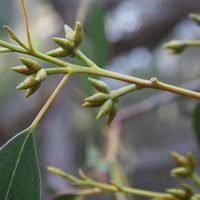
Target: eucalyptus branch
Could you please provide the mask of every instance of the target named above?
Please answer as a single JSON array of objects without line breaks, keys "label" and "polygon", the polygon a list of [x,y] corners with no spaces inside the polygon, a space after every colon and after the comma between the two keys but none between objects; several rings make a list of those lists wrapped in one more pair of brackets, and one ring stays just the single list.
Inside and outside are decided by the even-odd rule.
[{"label": "eucalyptus branch", "polygon": [[142,87],[138,85],[134,84],[130,84],[132,85],[125,86],[116,90],[111,91],[110,96],[112,99],[116,99],[128,93],[138,90],[142,89]]},{"label": "eucalyptus branch", "polygon": [[5,48],[0,48],[0,53],[5,53],[12,52],[12,50]]},{"label": "eucalyptus branch", "polygon": [[149,191],[131,188],[119,185],[114,182],[111,182],[111,184],[108,184],[94,181],[89,178],[80,179],[73,176],[64,172],[59,169],[53,167],[49,167],[46,169],[52,173],[56,174],[70,181],[75,185],[80,186],[85,186],[99,189],[99,192],[105,193],[106,192],[112,193],[121,192],[128,194],[136,195],[141,196],[159,199],[162,200],[177,200],[177,198],[176,198],[170,194],[164,193],[153,192]]},{"label": "eucalyptus branch", "polygon": [[78,49],[76,49],[73,51],[73,55],[75,56],[85,64],[86,64],[86,66],[90,67],[96,69],[94,68],[98,69],[99,67],[87,57]]},{"label": "eucalyptus branch", "polygon": [[180,53],[184,51],[186,47],[191,47],[200,46],[200,41],[198,40],[181,41],[178,40],[173,40],[169,42],[168,42],[163,45],[164,48],[168,48],[169,49],[169,53],[171,54],[175,54]]},{"label": "eucalyptus branch", "polygon": [[[186,47],[191,47],[200,46],[200,40],[191,40],[187,41],[171,40],[173,41],[168,42],[163,45],[164,48],[168,48],[169,49],[169,53],[171,54],[175,54],[180,53],[184,51]],[[190,14],[189,17],[195,22],[199,25],[200,25],[200,16],[196,14]]]},{"label": "eucalyptus branch", "polygon": [[[161,82],[154,78],[150,80],[147,80],[138,78],[109,71],[109,70],[102,69],[92,64],[94,62],[89,62],[89,59],[86,59],[81,52],[77,51],[79,56],[80,56],[82,61],[84,60],[85,63],[89,66],[94,66],[91,68],[85,67],[72,64],[58,59],[47,55],[38,51],[28,52],[21,47],[2,41],[0,41],[0,46],[1,46],[10,50],[10,51],[7,50],[3,52],[17,52],[30,55],[34,57],[39,58],[48,62],[58,65],[59,66],[66,67],[70,68],[68,70],[72,73],[76,73],[91,74],[110,78],[119,80],[130,83],[136,84],[142,88],[150,88],[162,90],[171,92],[173,93],[182,95],[198,99],[200,99],[200,93],[185,89],[174,86]],[[58,69],[58,73],[62,73],[62,69]],[[65,74],[67,69],[63,69],[63,74]],[[50,74],[56,74],[56,70],[55,70]]]},{"label": "eucalyptus branch", "polygon": [[[7,42],[0,40],[0,47],[3,47],[9,50],[11,50],[7,52],[15,52],[25,54],[29,54],[26,50],[21,47],[17,46]],[[4,53],[6,53],[5,51]]]},{"label": "eucalyptus branch", "polygon": [[[36,57],[46,61],[57,65],[63,67],[67,67],[69,72],[73,73],[72,74],[76,73],[91,74],[110,78],[119,80],[137,85],[137,87],[144,88],[150,88],[167,91],[177,94],[188,96],[193,98],[200,99],[200,93],[185,89],[170,85],[159,81],[155,78],[152,78],[149,80],[142,79],[130,76],[117,73],[108,70],[102,69],[98,67],[77,48],[74,49],[71,53],[85,63],[89,68],[87,67],[75,65],[61,60],[40,52],[35,50],[30,52],[27,51],[22,48],[3,41],[0,41],[0,46],[1,46],[10,50],[14,52],[17,52],[30,55],[34,57]],[[62,69],[58,69],[58,73],[62,73]],[[63,74],[65,74],[67,70],[63,69]],[[51,74],[56,73],[56,70],[53,70]],[[50,74],[50,69],[49,72]]]}]

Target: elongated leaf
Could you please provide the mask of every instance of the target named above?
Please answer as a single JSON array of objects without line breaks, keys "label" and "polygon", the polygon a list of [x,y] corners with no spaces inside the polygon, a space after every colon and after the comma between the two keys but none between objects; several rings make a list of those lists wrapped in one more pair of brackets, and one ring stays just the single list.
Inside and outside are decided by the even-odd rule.
[{"label": "elongated leaf", "polygon": [[76,200],[79,196],[80,195],[72,194],[63,194],[61,195],[56,197],[52,200]]},{"label": "elongated leaf", "polygon": [[89,36],[92,41],[93,45],[94,61],[99,67],[104,68],[108,60],[109,46],[108,42],[106,38],[105,30],[104,25],[104,14],[103,9],[99,1],[95,0],[96,1],[93,1],[91,9],[90,20],[88,26],[88,32]]},{"label": "elongated leaf", "polygon": [[18,134],[5,144],[0,150],[0,200],[40,200],[40,174],[37,157],[34,140],[33,128],[28,128]]},{"label": "elongated leaf", "polygon": [[57,193],[53,198],[53,200],[75,200],[82,195],[79,194],[79,190],[77,189],[68,188],[63,190],[62,190],[58,192]]},{"label": "elongated leaf", "polygon": [[196,107],[194,112],[194,116],[193,121],[195,131],[196,139],[199,147],[200,149],[200,102]]}]

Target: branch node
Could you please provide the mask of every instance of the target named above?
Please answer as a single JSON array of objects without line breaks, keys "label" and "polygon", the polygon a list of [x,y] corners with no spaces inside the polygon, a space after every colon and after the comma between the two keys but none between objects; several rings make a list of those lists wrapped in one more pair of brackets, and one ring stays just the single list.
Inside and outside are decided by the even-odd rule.
[{"label": "branch node", "polygon": [[155,77],[153,77],[150,79],[151,83],[155,84],[158,83],[158,79]]}]

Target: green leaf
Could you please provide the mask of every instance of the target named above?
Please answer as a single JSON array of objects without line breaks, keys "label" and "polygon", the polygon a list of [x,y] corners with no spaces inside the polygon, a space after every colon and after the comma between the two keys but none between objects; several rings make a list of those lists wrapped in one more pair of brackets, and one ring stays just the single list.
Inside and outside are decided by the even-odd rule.
[{"label": "green leaf", "polygon": [[101,5],[98,1],[94,0],[92,4],[90,16],[90,20],[88,26],[88,34],[93,44],[94,61],[99,67],[104,68],[108,60],[109,48],[109,46],[106,37],[104,25],[104,13]]},{"label": "green leaf", "polygon": [[200,103],[198,103],[195,109],[194,114],[193,121],[195,132],[197,142],[200,148]]},{"label": "green leaf", "polygon": [[52,200],[76,200],[79,196],[80,195],[74,194],[63,194],[61,195],[56,197]]},{"label": "green leaf", "polygon": [[59,191],[53,198],[53,200],[75,200],[82,195],[79,194],[79,190],[71,189],[66,189],[62,191]]},{"label": "green leaf", "polygon": [[40,200],[40,174],[34,139],[33,128],[29,126],[29,128],[21,132],[14,137],[3,146],[0,150],[0,200]]}]

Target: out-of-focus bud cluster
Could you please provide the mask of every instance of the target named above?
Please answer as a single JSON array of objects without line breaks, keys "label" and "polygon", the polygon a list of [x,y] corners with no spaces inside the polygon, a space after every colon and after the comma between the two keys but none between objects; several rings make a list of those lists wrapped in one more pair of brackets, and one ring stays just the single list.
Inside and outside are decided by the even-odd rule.
[{"label": "out-of-focus bud cluster", "polygon": [[68,25],[64,25],[65,37],[66,38],[53,38],[54,42],[60,46],[60,47],[51,51],[47,52],[47,55],[54,57],[60,57],[73,56],[72,53],[74,48],[76,48],[80,45],[83,40],[84,35],[82,26],[80,22],[76,22],[75,28],[73,31]]},{"label": "out-of-focus bud cluster", "polygon": [[184,42],[176,40],[174,40],[169,42],[168,42],[163,45],[163,47],[169,49],[169,53],[172,54],[177,54],[183,52],[186,46],[186,44]]},{"label": "out-of-focus bud cluster", "polygon": [[196,160],[194,156],[190,153],[188,153],[186,157],[183,156],[175,152],[172,152],[172,157],[173,157],[175,161],[178,166],[178,167],[174,169],[171,171],[171,175],[175,177],[187,177],[191,175],[194,171],[196,166]]},{"label": "out-of-focus bud cluster", "polygon": [[81,106],[86,107],[101,107],[99,112],[97,116],[97,119],[99,119],[105,116],[106,115],[108,116],[107,121],[108,125],[112,122],[116,115],[118,110],[117,104],[116,100],[114,100],[110,97],[110,93],[111,91],[108,85],[102,81],[90,78],[88,78],[89,81],[95,88],[99,92],[89,97],[84,100],[86,102]]},{"label": "out-of-focus bud cluster", "polygon": [[27,89],[26,98],[30,96],[37,90],[38,90],[42,82],[46,79],[47,75],[45,70],[43,69],[41,69],[40,65],[36,62],[30,59],[24,58],[20,58],[21,62],[25,65],[21,65],[13,67],[11,69],[16,72],[27,76],[23,82],[18,85],[16,89],[22,89],[20,90]]},{"label": "out-of-focus bud cluster", "polygon": [[173,196],[179,200],[191,200],[196,199],[194,195],[194,190],[187,184],[183,184],[183,189],[168,189],[167,192],[171,194]]}]

